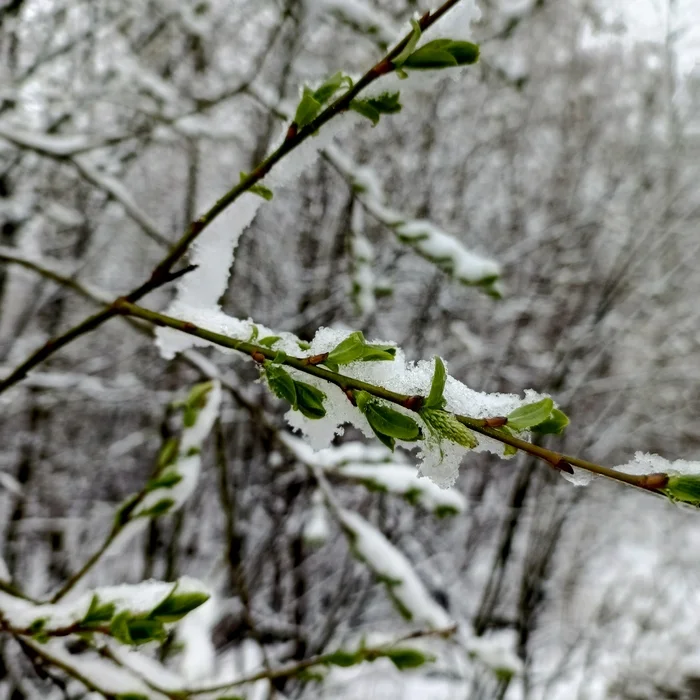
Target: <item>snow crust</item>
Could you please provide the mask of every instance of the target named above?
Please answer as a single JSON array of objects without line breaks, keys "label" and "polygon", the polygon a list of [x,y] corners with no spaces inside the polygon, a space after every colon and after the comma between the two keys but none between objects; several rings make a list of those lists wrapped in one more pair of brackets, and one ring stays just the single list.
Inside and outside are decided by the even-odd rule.
[{"label": "snow crust", "polygon": [[[290,425],[303,433],[314,450],[320,450],[329,446],[336,435],[343,435],[345,423],[353,425],[369,438],[375,437],[365,417],[351,403],[339,387],[295,369],[286,368],[294,378],[317,387],[326,394],[326,416],[319,420],[306,419],[300,412],[290,410],[285,417]],[[191,322],[235,339],[250,340],[255,325],[261,338],[267,335],[280,335],[281,339],[271,347],[276,350],[281,350],[291,356],[306,357],[330,351],[350,334],[347,330],[319,328],[308,350],[300,350],[297,337],[289,333],[277,333],[261,325],[228,316],[219,311],[192,309],[186,313]],[[403,394],[428,396],[434,372],[434,360],[415,363],[407,360],[399,347],[392,362],[355,362],[341,367],[342,374]],[[449,375],[445,387],[446,410],[475,418],[506,415],[520,406],[540,400],[545,396],[527,389],[523,399],[513,394],[488,394],[473,390]],[[427,439],[412,443],[397,443],[409,450],[419,448],[421,474],[430,478],[440,487],[448,488],[455,482],[460,463],[465,454],[465,448],[443,440],[439,445],[435,440]],[[173,335],[161,336],[158,341],[169,357],[184,346],[181,341],[185,334],[166,328],[171,331]],[[504,448],[501,443],[485,436],[479,436],[479,443],[474,452],[490,452],[503,457]],[[226,353],[237,352],[194,337],[197,346],[213,346]],[[394,404],[394,409],[418,419],[415,413]],[[388,345],[393,343],[380,340],[371,340]],[[425,435],[431,435],[426,426]]]},{"label": "snow crust", "polygon": [[156,581],[145,581],[138,584],[125,584],[98,588],[84,593],[76,598],[56,603],[35,604],[0,590],[0,609],[3,619],[11,626],[20,629],[27,629],[37,620],[45,620],[43,630],[48,632],[69,627],[85,618],[93,598],[96,594],[101,604],[113,603],[117,612],[128,611],[136,615],[149,613],[170,595],[175,589],[178,593],[207,592],[206,588],[197,580],[189,577],[182,577],[175,583]]},{"label": "snow crust", "polygon": [[194,424],[183,429],[180,441],[178,456],[173,464],[167,467],[162,473],[175,473],[182,478],[172,486],[155,489],[146,494],[139,505],[134,509],[131,518],[112,541],[105,553],[106,556],[118,554],[135,536],[144,531],[148,524],[148,518],[138,515],[146,515],[149,510],[164,499],[174,501],[167,512],[172,513],[182,507],[196,489],[201,469],[201,457],[200,452],[204,441],[209,435],[220,410],[222,394],[221,385],[218,380],[212,380],[211,389],[207,392],[204,406],[200,409]]},{"label": "snow crust", "polygon": [[387,540],[384,535],[356,513],[343,509],[337,509],[337,515],[344,528],[349,532],[356,552],[376,575],[388,580],[391,593],[410,614],[412,620],[423,622],[435,630],[450,627],[453,623],[448,614],[429,594],[406,557]]},{"label": "snow crust", "polygon": [[403,243],[411,246],[418,254],[442,267],[459,281],[465,284],[475,284],[501,275],[501,267],[498,262],[468,249],[454,236],[443,231],[430,221],[412,219],[392,209],[384,203],[386,198],[378,178],[372,169],[355,164],[350,157],[334,146],[330,146],[324,152],[331,162],[353,185],[362,204],[373,216],[386,225],[392,228],[397,238]]},{"label": "snow crust", "polygon": [[645,453],[638,451],[630,462],[614,467],[615,469],[632,474],[636,474],[641,475],[655,473],[665,473],[677,475],[681,475],[700,474],[700,462],[681,460],[670,461],[656,454],[649,453]]}]

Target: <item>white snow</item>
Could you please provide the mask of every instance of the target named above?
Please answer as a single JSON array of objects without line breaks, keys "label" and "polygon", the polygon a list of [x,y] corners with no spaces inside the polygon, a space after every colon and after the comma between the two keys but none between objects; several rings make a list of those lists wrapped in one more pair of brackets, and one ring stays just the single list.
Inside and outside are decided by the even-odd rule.
[{"label": "white snow", "polygon": [[627,463],[614,467],[615,469],[632,474],[637,474],[642,475],[656,473],[667,473],[673,475],[688,475],[693,474],[700,475],[700,462],[695,462],[684,460],[680,460],[670,461],[656,454],[636,452],[634,459]]},{"label": "white snow", "polygon": [[466,500],[462,494],[455,490],[443,489],[430,480],[420,478],[415,467],[399,464],[380,464],[370,465],[359,463],[349,463],[336,468],[331,473],[350,479],[372,484],[391,493],[400,495],[415,494],[416,499],[426,510],[437,511],[442,508],[446,508],[463,513],[466,509]]},{"label": "white snow", "polygon": [[342,525],[348,532],[354,549],[358,555],[376,575],[391,581],[388,585],[391,593],[410,614],[412,620],[422,622],[435,629],[449,628],[453,623],[448,614],[429,594],[410,563],[403,554],[390,543],[383,534],[356,513],[338,507],[336,514]]},{"label": "white snow", "polygon": [[0,609],[3,619],[14,628],[21,629],[29,628],[36,620],[45,620],[43,630],[48,632],[68,627],[82,620],[86,615],[95,594],[102,605],[112,603],[115,607],[115,612],[128,611],[136,615],[149,613],[170,595],[175,589],[178,593],[207,592],[204,586],[197,580],[185,576],[174,584],[160,581],[145,581],[138,584],[125,584],[99,588],[82,593],[77,597],[54,604],[50,603],[36,604],[4,592],[0,590]]},{"label": "white snow", "polygon": [[312,546],[319,546],[325,543],[329,539],[330,529],[328,519],[328,513],[324,501],[323,493],[317,489],[312,496],[312,506],[304,523],[302,533],[304,542]]},{"label": "white snow", "polygon": [[465,284],[476,284],[501,275],[501,265],[494,260],[469,250],[454,236],[443,231],[432,223],[425,220],[414,220],[392,209],[386,205],[382,187],[375,173],[365,166],[359,166],[338,148],[332,146],[325,149],[325,155],[330,161],[353,186],[361,203],[376,219],[393,229],[396,236],[402,243],[409,245],[421,256],[437,264],[456,279]]},{"label": "white snow", "polygon": [[[147,511],[163,500],[169,500],[173,502],[167,511],[171,513],[182,507],[196,489],[201,469],[201,456],[199,452],[204,441],[210,433],[220,409],[222,393],[220,381],[211,379],[211,388],[206,395],[206,403],[199,411],[194,425],[183,429],[176,461],[164,469],[160,476],[173,473],[178,475],[182,478],[172,486],[157,488],[147,493],[132,513],[130,519],[113,540],[103,556],[113,556],[122,552],[127,544],[148,526],[148,518],[138,515],[146,515]],[[194,449],[197,454],[188,454]]]}]

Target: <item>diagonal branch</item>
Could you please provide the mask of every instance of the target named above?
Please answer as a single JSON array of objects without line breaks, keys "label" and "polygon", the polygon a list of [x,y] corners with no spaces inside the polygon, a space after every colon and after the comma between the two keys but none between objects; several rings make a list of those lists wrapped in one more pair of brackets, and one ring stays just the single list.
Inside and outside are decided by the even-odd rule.
[{"label": "diagonal branch", "polygon": [[[369,85],[395,69],[392,62],[408,44],[414,32],[409,32],[391,51],[360,78],[355,85],[333,102],[306,126],[300,129],[292,123],[283,143],[257,166],[254,170],[226,193],[206,212],[192,223],[163,259],[154,269],[150,277],[123,298],[128,302],[135,303],[154,290],[173,280],[172,268],[185,254],[192,243],[221,213],[246,192],[248,192],[264,178],[276,164],[312,136],[331,119],[348,110],[353,99]],[[98,328],[107,321],[123,312],[115,304],[87,318],[61,335],[51,339],[31,355],[12,372],[0,382],[0,394],[22,380],[30,370],[76,339]],[[439,8],[425,13],[418,21],[421,30],[425,31],[458,4],[459,0],[447,0]]]},{"label": "diagonal branch", "polygon": [[[425,397],[401,394],[319,366],[325,357],[316,358],[278,357],[278,352],[267,347],[229,337],[200,327],[192,323],[164,315],[138,306],[123,298],[116,301],[112,307],[117,313],[134,316],[157,326],[173,328],[182,332],[248,355],[258,362],[273,360],[290,367],[338,386],[343,392],[364,391],[376,397],[414,411],[419,411]],[[662,495],[668,483],[668,474],[630,474],[545,448],[492,427],[506,425],[507,418],[476,418],[469,416],[453,414],[458,421],[472,430],[535,457],[558,470],[571,471],[571,465],[587,471],[631,486]],[[310,361],[316,359],[320,361],[316,364]]]}]

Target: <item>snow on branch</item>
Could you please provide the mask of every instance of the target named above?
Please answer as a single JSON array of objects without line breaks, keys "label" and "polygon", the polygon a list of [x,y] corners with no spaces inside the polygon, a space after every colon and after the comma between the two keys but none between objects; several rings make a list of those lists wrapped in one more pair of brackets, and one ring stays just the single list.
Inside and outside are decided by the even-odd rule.
[{"label": "snow on branch", "polygon": [[443,231],[429,221],[412,219],[388,207],[385,203],[385,196],[378,178],[374,172],[365,166],[358,166],[344,153],[333,145],[324,150],[326,157],[349,182],[363,206],[379,221],[391,229],[399,241],[413,248],[419,255],[432,262],[463,284],[483,286],[489,293],[499,296],[496,283],[501,274],[501,265],[494,260],[469,250],[454,236]]},{"label": "snow on branch", "polygon": [[403,616],[410,620],[427,623],[431,628],[437,629],[451,626],[453,623],[447,613],[430,595],[406,557],[380,532],[358,514],[346,509],[338,508],[334,512],[347,535],[352,548],[357,556],[364,561],[377,578],[385,584],[389,593]]},{"label": "snow on branch", "polygon": [[53,596],[52,602],[57,602],[69,592],[102,557],[121,552],[131,540],[145,529],[150,519],[174,512],[182,506],[195,490],[201,469],[201,450],[219,414],[221,399],[221,384],[217,379],[194,386],[185,399],[174,405],[181,410],[184,427],[180,436],[166,440],[158,457],[155,473],[141,491],[127,498],[117,510],[112,528],[105,542],[86,562]]}]

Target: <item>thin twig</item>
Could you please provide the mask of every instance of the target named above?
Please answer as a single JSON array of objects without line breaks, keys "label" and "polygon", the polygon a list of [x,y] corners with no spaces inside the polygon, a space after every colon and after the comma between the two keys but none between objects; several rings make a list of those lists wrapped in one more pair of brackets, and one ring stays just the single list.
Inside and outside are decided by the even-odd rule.
[{"label": "thin twig", "polygon": [[[391,61],[398,56],[411,39],[412,31],[357,81],[355,85],[333,102],[310,123],[301,129],[292,124],[283,143],[257,166],[240,182],[223,195],[209,210],[189,225],[186,231],[156,267],[149,278],[124,297],[130,302],[136,302],[151,292],[171,281],[173,267],[185,254],[194,240],[225,210],[242,195],[261,181],[275,165],[313,135],[330,120],[349,109],[351,102],[369,85],[395,69]],[[12,372],[0,382],[0,394],[22,380],[30,370],[76,339],[96,329],[119,313],[115,305],[85,319],[62,335],[51,339],[31,355]],[[425,13],[418,22],[422,31],[427,30],[461,0],[448,0],[437,9]]]}]

